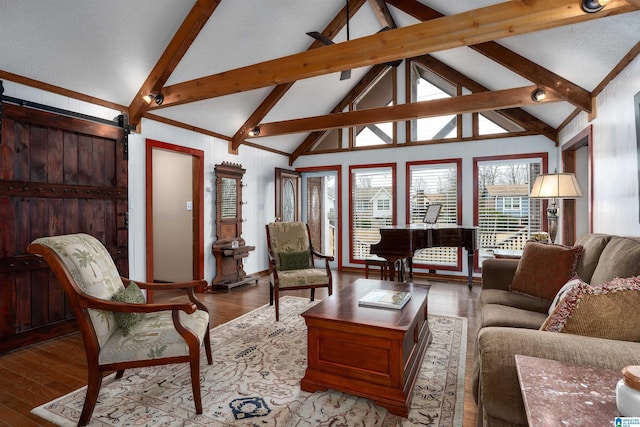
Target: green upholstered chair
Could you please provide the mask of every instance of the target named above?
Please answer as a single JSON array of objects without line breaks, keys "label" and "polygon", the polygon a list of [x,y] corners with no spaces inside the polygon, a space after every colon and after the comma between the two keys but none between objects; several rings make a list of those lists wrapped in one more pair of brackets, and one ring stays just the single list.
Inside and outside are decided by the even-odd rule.
[{"label": "green upholstered chair", "polygon": [[[310,239],[308,226],[305,222],[296,221],[292,222],[278,222],[266,224],[266,228],[269,262],[270,284],[270,305],[275,304],[276,321],[279,321],[279,291],[302,289],[311,289],[310,300],[314,300],[316,288],[327,287],[329,296],[332,294],[332,276],[329,264],[335,257],[322,254],[314,249]],[[314,262],[316,258],[324,261],[324,268],[316,268]]]},{"label": "green upholstered chair", "polygon": [[[189,363],[194,400],[197,414],[202,413],[200,386],[200,349],[204,343],[208,363],[212,364],[209,330],[209,314],[206,308],[195,296],[194,288],[207,283],[203,280],[181,283],[155,284],[129,280],[120,276],[112,258],[107,250],[99,240],[87,234],[73,234],[36,239],[28,248],[28,252],[42,256],[50,267],[63,287],[73,310],[82,335],[86,353],[88,369],[88,386],[83,408],[78,425],[86,425],[91,418],[98,396],[104,372],[117,371],[116,378],[122,378],[124,369],[174,363]],[[185,289],[185,302],[147,304],[141,289],[155,290],[176,289]]]}]

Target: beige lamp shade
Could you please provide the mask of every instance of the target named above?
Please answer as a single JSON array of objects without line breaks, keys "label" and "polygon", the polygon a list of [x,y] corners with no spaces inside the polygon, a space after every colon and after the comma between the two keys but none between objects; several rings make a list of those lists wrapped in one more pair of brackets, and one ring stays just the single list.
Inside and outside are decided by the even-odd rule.
[{"label": "beige lamp shade", "polygon": [[555,173],[551,174],[542,174],[537,177],[534,183],[529,198],[549,198],[570,199],[582,197],[582,194],[575,176],[573,173]]}]

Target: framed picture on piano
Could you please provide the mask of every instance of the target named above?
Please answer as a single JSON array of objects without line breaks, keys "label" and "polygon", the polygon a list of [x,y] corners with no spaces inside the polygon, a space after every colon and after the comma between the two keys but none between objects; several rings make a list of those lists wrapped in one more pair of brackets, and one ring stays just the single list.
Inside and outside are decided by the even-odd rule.
[{"label": "framed picture on piano", "polygon": [[427,224],[434,224],[436,223],[442,207],[442,204],[430,204],[427,208],[427,210],[424,217],[423,222]]}]

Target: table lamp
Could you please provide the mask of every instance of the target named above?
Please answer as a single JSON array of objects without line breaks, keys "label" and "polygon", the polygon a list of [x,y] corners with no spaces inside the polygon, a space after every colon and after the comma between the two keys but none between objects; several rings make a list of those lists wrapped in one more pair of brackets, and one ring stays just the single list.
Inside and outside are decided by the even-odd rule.
[{"label": "table lamp", "polygon": [[574,173],[555,173],[549,174],[542,174],[537,176],[529,196],[531,198],[546,198],[551,199],[547,208],[548,230],[549,236],[551,243],[555,243],[558,227],[558,208],[556,204],[556,199],[573,199],[583,197]]}]

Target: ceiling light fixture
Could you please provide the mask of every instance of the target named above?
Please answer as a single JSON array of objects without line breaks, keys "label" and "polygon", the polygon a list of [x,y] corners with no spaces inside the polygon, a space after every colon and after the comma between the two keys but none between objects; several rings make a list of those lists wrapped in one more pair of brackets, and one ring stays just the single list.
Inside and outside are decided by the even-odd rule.
[{"label": "ceiling light fixture", "polygon": [[153,99],[157,105],[161,105],[162,104],[164,100],[164,96],[160,93],[154,94],[155,93],[150,93],[150,94],[143,97],[144,101],[145,100],[149,105]]},{"label": "ceiling light fixture", "polygon": [[543,101],[546,97],[546,94],[543,88],[537,88],[532,92],[531,97],[531,99],[535,102],[539,102]]},{"label": "ceiling light fixture", "polygon": [[583,10],[588,13],[593,13],[598,12],[603,9],[605,5],[610,1],[608,0],[582,0],[581,5]]},{"label": "ceiling light fixture", "polygon": [[255,126],[255,127],[251,129],[248,133],[248,136],[252,136],[251,137],[255,136],[259,136],[260,134],[260,128],[259,126]]}]

